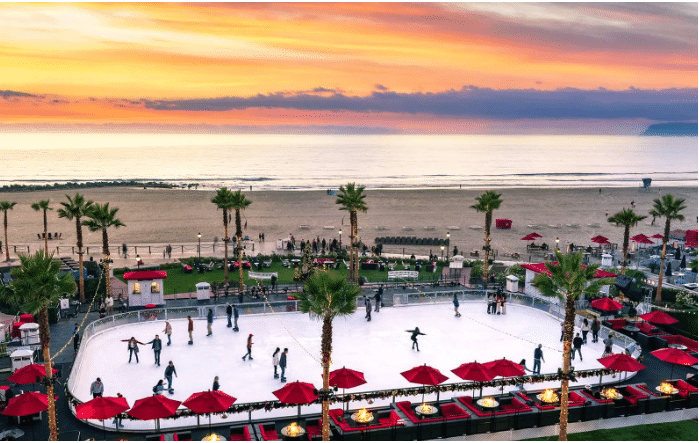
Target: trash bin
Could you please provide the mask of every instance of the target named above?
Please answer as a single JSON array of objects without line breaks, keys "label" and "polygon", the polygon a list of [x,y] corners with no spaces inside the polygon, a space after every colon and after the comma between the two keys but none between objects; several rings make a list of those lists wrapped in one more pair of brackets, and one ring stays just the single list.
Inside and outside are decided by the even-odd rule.
[{"label": "trash bin", "polygon": [[211,291],[210,290],[210,284],[205,282],[200,282],[195,285],[197,290],[197,300],[209,300]]},{"label": "trash bin", "polygon": [[40,343],[39,332],[39,325],[36,323],[24,323],[20,328],[21,336],[21,340],[22,344],[26,346],[31,345],[36,345]]}]

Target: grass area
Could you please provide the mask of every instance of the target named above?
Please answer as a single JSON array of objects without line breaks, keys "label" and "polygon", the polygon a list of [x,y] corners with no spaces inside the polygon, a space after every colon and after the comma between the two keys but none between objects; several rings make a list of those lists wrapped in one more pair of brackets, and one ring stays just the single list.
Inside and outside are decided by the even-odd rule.
[{"label": "grass area", "polygon": [[[216,269],[202,273],[195,272],[189,273],[184,273],[181,266],[177,266],[166,269],[168,276],[164,282],[165,295],[180,293],[196,292],[195,285],[200,282],[223,282],[224,276],[224,269]],[[294,269],[284,267],[280,261],[273,261],[270,268],[263,268],[261,272],[278,272],[277,284],[284,285],[298,283],[293,280],[294,274]],[[360,270],[360,276],[366,277],[369,282],[376,282],[387,281],[388,271],[370,270]],[[418,276],[420,281],[435,281],[441,274],[442,267],[438,266],[436,272],[426,272],[424,265]],[[349,272],[342,262],[339,269],[328,270],[333,275],[348,277]],[[232,287],[237,286],[238,276],[238,270],[229,271],[229,281]],[[248,278],[248,270],[244,270],[243,275],[244,282],[247,286],[256,285],[258,281]],[[402,264],[396,265],[396,270],[403,270]],[[122,278],[123,274],[115,273],[118,278]],[[209,263],[209,260],[202,259],[202,263]]]},{"label": "grass area", "polygon": [[[568,440],[573,441],[697,441],[698,437],[698,426],[696,421],[689,420],[686,421],[652,424],[634,426],[611,429],[605,429],[580,433],[568,434]],[[529,439],[524,441],[553,441],[558,440],[558,435],[549,437]]]}]

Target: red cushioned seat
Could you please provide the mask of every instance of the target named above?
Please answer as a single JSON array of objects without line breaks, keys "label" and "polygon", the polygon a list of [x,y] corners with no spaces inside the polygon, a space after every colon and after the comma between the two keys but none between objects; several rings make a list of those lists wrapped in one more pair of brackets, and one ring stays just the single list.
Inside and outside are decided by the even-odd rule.
[{"label": "red cushioned seat", "polygon": [[275,440],[279,440],[279,437],[274,427],[274,424],[259,424],[259,428],[264,441]]},{"label": "red cushioned seat", "polygon": [[677,380],[673,385],[679,390],[678,394],[685,398],[687,398],[688,397],[690,392],[697,392],[698,390],[697,388],[689,384],[682,380]]},{"label": "red cushioned seat", "polygon": [[626,319],[611,319],[606,321],[611,325],[614,330],[619,330],[628,325]]}]

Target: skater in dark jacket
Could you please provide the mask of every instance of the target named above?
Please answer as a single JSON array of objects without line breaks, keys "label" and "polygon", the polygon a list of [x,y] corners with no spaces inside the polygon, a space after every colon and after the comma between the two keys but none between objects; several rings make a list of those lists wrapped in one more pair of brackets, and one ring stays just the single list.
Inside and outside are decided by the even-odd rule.
[{"label": "skater in dark jacket", "polygon": [[457,294],[454,294],[453,303],[455,311],[455,315],[456,317],[460,317],[461,315],[458,309],[460,304],[458,298]]},{"label": "skater in dark jacket", "polygon": [[137,364],[139,362],[138,355],[139,350],[138,345],[139,344],[144,345],[144,343],[142,343],[137,340],[133,337],[130,337],[132,338],[125,340],[121,340],[124,342],[128,342],[127,348],[129,352],[129,364],[131,361],[133,355],[134,357],[135,354]]},{"label": "skater in dark jacket", "polygon": [[247,340],[247,350],[246,354],[242,357],[242,360],[245,361],[247,356],[251,360],[253,360],[253,358],[251,354],[251,351],[253,343],[252,340],[253,334],[249,334],[249,336]]},{"label": "skater in dark jacket", "polygon": [[233,310],[233,314],[234,324],[233,330],[236,332],[240,331],[239,330],[238,325],[239,312],[238,309],[236,305],[234,305],[232,306]]},{"label": "skater in dark jacket", "polygon": [[279,365],[281,369],[281,377],[280,381],[283,383],[286,382],[285,373],[286,368],[287,364],[287,358],[288,348],[284,348],[280,358]]},{"label": "skater in dark jacket", "polygon": [[377,291],[374,298],[375,298],[375,312],[380,312],[380,308],[382,303],[383,288],[382,284]]},{"label": "skater in dark jacket", "polygon": [[367,319],[367,321],[371,321],[371,316],[372,308],[371,301],[369,298],[365,297],[365,301],[366,311],[365,319]]},{"label": "skater in dark jacket", "polygon": [[177,373],[174,365],[172,361],[169,361],[169,363],[164,372],[165,378],[167,379],[168,383],[168,388],[167,388],[170,393],[174,392],[174,389],[172,387],[172,380],[173,374],[177,377]]},{"label": "skater in dark jacket", "polygon": [[411,337],[413,344],[411,349],[413,349],[417,348],[417,351],[419,351],[419,347],[417,339],[418,335],[427,335],[425,334],[420,332],[419,328],[417,327],[413,330],[406,330],[406,332],[410,332],[412,334]]},{"label": "skater in dark jacket", "polygon": [[216,391],[220,390],[219,377],[217,376],[215,376],[213,383],[212,391]]},{"label": "skater in dark jacket", "polygon": [[227,327],[231,328],[232,326],[232,322],[231,322],[233,311],[233,309],[231,305],[229,304],[227,304],[226,308],[227,322],[228,320]]},{"label": "skater in dark jacket", "polygon": [[160,365],[160,355],[162,348],[162,342],[158,335],[155,335],[155,337],[152,341],[145,343],[148,344],[152,344],[152,348],[154,352],[155,362],[159,367]]},{"label": "skater in dark jacket", "polygon": [[211,336],[212,334],[212,326],[214,317],[212,309],[209,309],[207,315],[207,336]]}]

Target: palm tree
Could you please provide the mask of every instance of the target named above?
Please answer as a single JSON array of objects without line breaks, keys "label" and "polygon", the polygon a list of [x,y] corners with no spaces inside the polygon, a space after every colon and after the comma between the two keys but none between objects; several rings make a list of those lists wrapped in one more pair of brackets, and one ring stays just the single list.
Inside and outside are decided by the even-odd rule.
[{"label": "palm tree", "polygon": [[363,192],[366,186],[361,186],[355,187],[355,183],[349,183],[346,185],[341,185],[339,189],[339,193],[335,203],[340,205],[340,210],[344,210],[350,212],[350,278],[356,283],[359,279],[358,252],[358,224],[357,213],[358,211],[366,213],[368,208],[365,202],[366,195]]},{"label": "palm tree", "polygon": [[484,261],[483,268],[483,283],[486,284],[488,277],[490,243],[490,235],[492,223],[492,214],[494,210],[499,209],[502,202],[501,195],[493,191],[486,191],[485,193],[475,198],[478,202],[478,203],[469,207],[476,210],[476,211],[485,213],[485,231]]},{"label": "palm tree", "polygon": [[622,275],[625,275],[627,260],[627,256],[629,243],[630,227],[635,226],[643,219],[647,218],[647,216],[638,216],[633,210],[624,208],[623,210],[608,218],[608,223],[615,223],[617,227],[624,226],[623,254]]},{"label": "palm tree", "polygon": [[107,229],[111,227],[118,228],[126,225],[119,219],[115,217],[119,209],[117,208],[109,209],[109,202],[103,205],[94,204],[86,214],[89,219],[82,222],[91,232],[101,231],[103,247],[105,280],[106,292],[105,296],[111,296],[110,262],[111,263],[109,248],[109,242]]},{"label": "palm tree", "polygon": [[671,222],[673,220],[683,221],[685,217],[679,213],[687,207],[683,204],[685,199],[676,199],[672,194],[668,194],[659,199],[654,199],[654,204],[653,209],[648,213],[656,218],[665,217],[666,220],[663,239],[663,245],[661,257],[661,261],[658,279],[658,283],[655,300],[656,303],[661,303],[662,299],[661,295],[662,291],[663,273],[666,257],[666,249],[669,238]]},{"label": "palm tree", "polygon": [[228,268],[228,251],[227,247],[230,240],[228,236],[228,225],[230,218],[230,211],[234,209],[233,202],[233,193],[223,186],[221,189],[217,190],[216,195],[211,200],[218,208],[223,210],[223,216],[224,236],[223,240],[224,244],[224,285],[228,285],[229,281]]},{"label": "palm tree", "polygon": [[10,260],[9,252],[8,233],[8,218],[7,220],[8,211],[13,209],[17,203],[15,202],[2,201],[0,204],[0,209],[4,214],[4,234],[6,250],[6,261],[9,262]]},{"label": "palm tree", "polygon": [[[304,283],[304,292],[297,294],[299,310],[323,321],[321,344],[321,363],[323,371],[323,391],[326,395],[329,391],[329,380],[332,346],[332,322],[335,317],[350,315],[356,311],[356,298],[360,292],[359,287],[352,283],[348,283],[345,278],[332,278],[327,271],[317,271]],[[330,433],[329,418],[329,399],[324,396],[322,404],[322,441],[328,441]]]},{"label": "palm tree", "polygon": [[579,299],[583,293],[590,294],[597,294],[602,286],[612,284],[613,280],[609,279],[595,279],[599,264],[590,265],[586,267],[582,265],[582,253],[563,255],[560,251],[556,250],[557,263],[545,263],[548,272],[537,274],[531,282],[543,295],[551,297],[559,297],[565,301],[564,336],[563,359],[563,377],[561,383],[561,413],[559,422],[560,426],[559,441],[567,440],[569,385],[567,377],[570,373],[571,347],[575,317],[575,301]]},{"label": "palm tree", "polygon": [[48,247],[47,212],[49,210],[53,210],[53,208],[49,207],[49,200],[42,200],[36,203],[32,203],[31,207],[36,211],[43,211],[44,241],[45,239],[45,250],[48,254]]},{"label": "palm tree", "polygon": [[81,303],[85,303],[85,295],[83,269],[84,269],[83,258],[83,240],[81,219],[88,215],[90,208],[94,203],[90,200],[86,201],[82,194],[76,193],[75,197],[71,199],[71,196],[65,195],[68,201],[59,203],[64,207],[58,210],[58,214],[59,218],[65,218],[68,220],[75,220],[76,224],[77,242],[79,261],[79,298]]},{"label": "palm tree", "polygon": [[252,202],[246,199],[246,196],[239,190],[231,195],[230,199],[231,206],[235,211],[236,233],[237,240],[236,247],[238,253],[239,273],[239,291],[243,292],[244,288],[243,277],[243,271],[242,254],[243,250],[242,241],[242,228],[241,211],[248,207]]},{"label": "palm tree", "polygon": [[58,441],[58,436],[53,379],[52,378],[52,365],[49,346],[50,342],[50,332],[48,318],[48,306],[57,304],[59,298],[74,293],[76,288],[75,282],[70,274],[59,275],[60,265],[58,261],[54,261],[52,255],[40,250],[33,256],[20,255],[21,266],[11,271],[13,278],[5,292],[13,302],[17,303],[27,312],[37,315],[39,326],[40,341],[46,374],[47,393],[48,399],[48,421],[51,441]]}]

